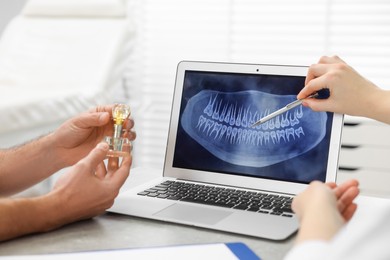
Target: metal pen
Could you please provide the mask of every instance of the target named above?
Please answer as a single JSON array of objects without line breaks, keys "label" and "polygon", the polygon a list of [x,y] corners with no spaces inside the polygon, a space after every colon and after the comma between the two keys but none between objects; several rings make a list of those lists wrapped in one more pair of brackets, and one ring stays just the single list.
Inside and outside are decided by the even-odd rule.
[{"label": "metal pen", "polygon": [[[300,99],[292,102],[288,104],[284,107],[262,118],[250,126],[253,127],[254,127],[264,123],[275,117],[292,109],[302,104],[302,103],[305,99],[312,98],[317,98],[319,97],[321,93],[317,92],[303,99]],[[330,95],[329,94],[328,92],[328,96],[324,98],[326,98]]]}]

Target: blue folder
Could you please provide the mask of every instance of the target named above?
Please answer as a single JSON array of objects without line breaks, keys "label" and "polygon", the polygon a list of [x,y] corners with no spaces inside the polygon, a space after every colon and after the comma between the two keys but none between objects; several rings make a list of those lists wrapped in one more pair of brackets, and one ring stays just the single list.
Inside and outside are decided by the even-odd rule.
[{"label": "blue folder", "polygon": [[239,258],[237,259],[253,260],[261,260],[246,244],[242,243],[226,243],[226,246]]}]

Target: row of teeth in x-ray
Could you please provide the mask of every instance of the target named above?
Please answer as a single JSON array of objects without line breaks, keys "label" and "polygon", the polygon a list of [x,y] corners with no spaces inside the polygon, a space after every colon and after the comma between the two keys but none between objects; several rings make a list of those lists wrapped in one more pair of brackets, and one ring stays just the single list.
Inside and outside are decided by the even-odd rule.
[{"label": "row of teeth in x-ray", "polygon": [[[245,108],[242,106],[237,109],[237,105],[229,104],[225,104],[222,109],[222,99],[217,106],[215,103],[217,98],[212,101],[210,97],[210,100],[203,112],[210,117],[215,120],[217,120],[222,123],[224,122],[230,126],[245,127],[250,127],[257,121],[263,117],[269,115],[271,111],[268,109],[263,113],[258,113],[257,110],[254,114],[249,107]],[[296,109],[291,113],[289,111],[266,122],[262,124],[255,127],[258,130],[262,129],[265,130],[283,127],[294,126],[299,123],[299,119],[303,117],[303,113],[302,106],[298,106],[300,107]]]},{"label": "row of teeth in x-ray", "polygon": [[253,167],[264,167],[293,158],[310,150],[323,140],[326,133],[327,114],[323,112],[314,112],[307,108],[301,106],[294,108],[292,112],[287,112],[274,119],[255,127],[251,127],[254,122],[273,111],[295,100],[296,95],[275,95],[259,91],[250,90],[235,92],[220,92],[212,90],[202,90],[189,99],[183,111],[180,124],[186,133],[206,150],[221,160],[232,164]]},{"label": "row of teeth in x-ray", "polygon": [[259,145],[268,144],[271,140],[275,144],[279,144],[281,140],[288,142],[295,139],[300,137],[305,134],[302,127],[299,127],[295,129],[292,127],[280,130],[272,131],[261,131],[235,127],[230,126],[208,119],[202,115],[199,118],[196,128],[204,134],[211,137],[215,140],[220,141],[224,136],[226,140],[232,144],[242,144]]}]

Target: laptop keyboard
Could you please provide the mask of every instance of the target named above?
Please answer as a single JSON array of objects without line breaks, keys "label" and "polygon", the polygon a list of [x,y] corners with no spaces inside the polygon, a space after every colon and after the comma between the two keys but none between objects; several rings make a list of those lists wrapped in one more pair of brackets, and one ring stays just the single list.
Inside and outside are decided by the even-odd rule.
[{"label": "laptop keyboard", "polygon": [[158,198],[203,204],[248,211],[281,216],[286,217],[292,217],[293,215],[291,208],[292,197],[266,193],[262,192],[239,190],[231,188],[227,188],[190,183],[175,181],[165,181],[153,187],[138,193],[138,195]]}]

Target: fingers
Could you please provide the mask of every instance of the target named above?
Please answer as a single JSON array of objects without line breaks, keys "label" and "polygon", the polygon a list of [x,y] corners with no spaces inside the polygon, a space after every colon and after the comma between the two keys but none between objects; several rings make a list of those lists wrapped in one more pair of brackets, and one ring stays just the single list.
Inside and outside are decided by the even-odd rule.
[{"label": "fingers", "polygon": [[332,56],[322,56],[319,61],[318,63],[323,64],[341,63],[345,63],[341,58],[336,55]]},{"label": "fingers", "polygon": [[302,99],[323,88],[329,88],[328,84],[328,80],[324,75],[333,69],[333,67],[328,65],[331,64],[342,63],[347,64],[337,56],[324,56],[320,58],[319,63],[314,64],[309,67],[305,82],[305,86],[302,90],[297,96],[298,99]]},{"label": "fingers", "polygon": [[132,162],[132,156],[123,157],[122,161],[120,165],[118,165],[119,161],[120,161],[118,157],[113,158],[109,158],[107,165],[107,171],[104,163],[108,150],[108,145],[105,143],[99,143],[96,148],[92,150],[90,154],[82,160],[85,160],[85,165],[91,166],[91,171],[82,171],[85,172],[94,172],[96,177],[101,181],[100,189],[105,189],[111,194],[112,198],[115,198],[119,192],[120,188],[122,187],[129,175]]},{"label": "fingers", "polygon": [[132,131],[125,132],[123,136],[127,138],[131,141],[134,141],[136,139],[137,135],[135,131],[134,130],[130,130]]},{"label": "fingers", "polygon": [[356,187],[350,187],[346,192],[342,194],[342,196],[338,199],[337,204],[337,206],[340,212],[344,215],[345,213],[348,209],[353,203],[354,199],[358,196],[359,192],[358,188]]},{"label": "fingers", "polygon": [[[306,85],[313,79],[322,75],[326,73],[327,71],[328,64],[338,63],[340,62],[344,63],[343,59],[342,61],[338,56],[322,56],[319,60],[317,64],[314,64],[309,67],[308,73],[306,78],[305,85]],[[310,95],[312,93],[311,91]]]},{"label": "fingers", "polygon": [[123,132],[123,137],[125,137],[132,141],[136,139],[136,133],[133,129],[135,124],[134,120],[132,118],[128,118],[125,122],[123,128],[124,134]]},{"label": "fingers", "polygon": [[[91,169],[88,173],[92,172],[95,173],[95,169],[101,169],[102,166],[100,165],[106,157],[109,147],[107,143],[99,143],[87,156],[79,162],[83,164],[88,166],[87,167]],[[99,172],[99,176],[102,176],[101,172],[100,174]]]},{"label": "fingers", "polygon": [[307,76],[305,81],[305,85],[307,85],[311,80],[324,74],[327,72],[327,66],[323,64],[314,64],[310,66],[308,70]]},{"label": "fingers", "polygon": [[298,99],[302,99],[307,97],[317,91],[323,88],[327,88],[327,82],[325,77],[321,77],[324,75],[330,70],[329,66],[322,64],[314,64],[309,67],[305,82],[305,86],[300,92],[297,96]]},{"label": "fingers", "polygon": [[103,161],[106,156],[109,149],[109,145],[107,143],[101,142],[103,143],[99,143],[91,152],[86,158],[91,157],[92,163],[93,165],[97,165]]},{"label": "fingers", "polygon": [[75,118],[74,119],[74,125],[77,127],[82,128],[86,128],[102,126],[108,123],[110,119],[110,114],[107,112],[97,112],[93,113],[86,113],[82,114]]},{"label": "fingers", "polygon": [[348,180],[338,186],[334,189],[335,194],[338,200],[348,189],[350,189],[351,187],[355,187],[357,188],[359,186],[359,182],[356,180],[354,179],[350,179],[352,180]]},{"label": "fingers", "polygon": [[115,170],[109,171],[108,172],[106,176],[106,178],[109,178],[113,185],[118,189],[122,186],[128,177],[130,172],[130,168],[132,163],[132,156],[130,153],[130,156],[124,157],[123,158],[121,164],[119,168]]},{"label": "fingers", "polygon": [[103,179],[105,176],[107,172],[106,170],[106,166],[105,166],[104,162],[101,162],[98,166],[96,170],[95,176],[96,175],[99,179]]},{"label": "fingers", "polygon": [[110,104],[112,105],[100,106],[98,106],[93,108],[89,110],[90,113],[101,112],[107,112],[111,115],[113,107],[114,107],[114,104]]},{"label": "fingers", "polygon": [[135,124],[134,119],[130,117],[126,120],[125,119],[124,128],[128,130],[129,130],[133,128]]},{"label": "fingers", "polygon": [[353,216],[357,209],[357,204],[353,203],[349,205],[342,213],[342,215],[345,220],[345,221],[349,221]]},{"label": "fingers", "polygon": [[[302,99],[306,98],[312,94],[324,88],[328,88],[326,79],[323,75],[325,74],[320,74],[323,72],[311,71],[309,70],[308,76],[307,76],[304,88],[298,93],[297,98],[298,99]],[[318,102],[317,98],[312,100],[317,100]],[[308,99],[306,100],[310,100],[312,99]]]},{"label": "fingers", "polygon": [[357,180],[349,180],[336,187],[333,190],[335,195],[337,199],[337,207],[341,214],[347,222],[351,219],[357,208],[357,205],[353,202],[358,195],[359,195],[359,191],[358,186],[359,184]]},{"label": "fingers", "polygon": [[[74,119],[74,124],[78,127],[82,128],[97,127],[106,125],[111,119],[112,110],[115,105],[110,105],[106,106],[99,106],[89,110],[89,113],[85,113]],[[123,137],[125,137],[132,141],[136,139],[136,133],[133,129],[135,124],[133,118],[129,117],[131,118],[126,119],[123,125],[122,132],[123,130]],[[109,131],[113,131],[110,128]]]},{"label": "fingers", "polygon": [[109,157],[107,165],[108,171],[108,172],[112,172],[117,170],[118,169],[119,159],[118,157]]},{"label": "fingers", "polygon": [[329,182],[325,184],[330,188],[333,189],[337,187],[337,184],[333,182]]}]

